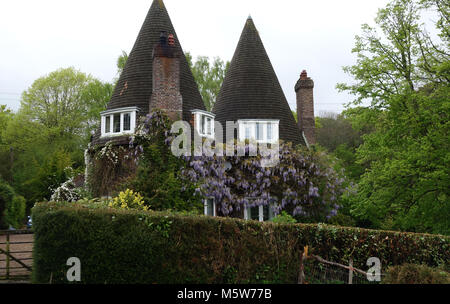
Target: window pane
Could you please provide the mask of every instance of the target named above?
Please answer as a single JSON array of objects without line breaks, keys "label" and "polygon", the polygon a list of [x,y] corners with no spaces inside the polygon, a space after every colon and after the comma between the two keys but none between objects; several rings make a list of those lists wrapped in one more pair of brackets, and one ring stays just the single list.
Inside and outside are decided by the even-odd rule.
[{"label": "window pane", "polygon": [[113,132],[116,133],[120,132],[120,114],[114,114],[113,123]]},{"label": "window pane", "polygon": [[263,127],[261,123],[256,123],[256,130],[257,136],[257,140],[263,140]]},{"label": "window pane", "polygon": [[273,124],[269,123],[267,125],[267,139],[270,140],[272,139],[272,125]]},{"label": "window pane", "polygon": [[251,207],[250,210],[250,219],[253,220],[259,220],[259,208],[258,206],[256,207]]},{"label": "window pane", "polygon": [[211,135],[211,118],[207,118],[207,134],[210,135]]},{"label": "window pane", "polygon": [[109,133],[110,132],[110,128],[111,118],[110,116],[106,116],[105,123],[105,133]]},{"label": "window pane", "polygon": [[214,216],[214,208],[213,210],[214,206],[213,201],[212,199],[207,199],[206,202],[206,215],[210,216]]},{"label": "window pane", "polygon": [[271,213],[270,206],[266,205],[267,206],[263,206],[263,220],[266,221],[270,220],[271,218]]},{"label": "window pane", "polygon": [[250,139],[250,126],[247,124],[245,124],[245,139]]},{"label": "window pane", "polygon": [[205,127],[206,121],[206,117],[202,115],[201,118],[201,128],[200,132],[201,134],[205,134],[206,125]]},{"label": "window pane", "polygon": [[130,131],[131,129],[131,114],[129,113],[124,113],[123,116],[124,123],[123,130],[126,131]]}]

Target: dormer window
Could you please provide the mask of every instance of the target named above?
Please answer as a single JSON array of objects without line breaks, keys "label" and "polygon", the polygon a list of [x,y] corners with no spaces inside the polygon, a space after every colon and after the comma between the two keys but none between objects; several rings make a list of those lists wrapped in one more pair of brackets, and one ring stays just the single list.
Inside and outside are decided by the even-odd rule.
[{"label": "dormer window", "polygon": [[129,134],[133,134],[135,130],[136,122],[136,114],[138,111],[138,107],[129,107],[125,108],[122,108],[104,111],[100,113],[101,115],[101,136],[104,137],[113,136],[117,136]]},{"label": "dormer window", "polygon": [[239,140],[242,141],[253,139],[258,142],[265,143],[274,143],[278,140],[279,136],[279,120],[261,120],[249,119],[247,120],[238,120],[239,130]]},{"label": "dormer window", "polygon": [[203,137],[214,138],[214,120],[215,116],[213,113],[201,110],[193,110],[192,113],[195,126],[194,126],[198,133]]}]

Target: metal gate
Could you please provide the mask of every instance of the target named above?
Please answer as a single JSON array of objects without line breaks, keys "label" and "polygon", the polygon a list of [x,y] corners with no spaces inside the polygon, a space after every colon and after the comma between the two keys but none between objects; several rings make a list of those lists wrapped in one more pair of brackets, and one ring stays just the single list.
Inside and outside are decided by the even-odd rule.
[{"label": "metal gate", "polygon": [[11,282],[24,281],[28,282],[31,280],[32,260],[33,234],[31,230],[10,230],[6,231],[0,231],[0,282]]}]

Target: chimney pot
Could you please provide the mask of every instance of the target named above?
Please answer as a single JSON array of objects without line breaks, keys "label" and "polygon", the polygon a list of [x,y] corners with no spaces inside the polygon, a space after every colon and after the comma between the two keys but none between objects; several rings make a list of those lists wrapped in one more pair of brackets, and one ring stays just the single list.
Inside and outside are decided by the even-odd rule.
[{"label": "chimney pot", "polygon": [[301,72],[300,79],[302,80],[306,80],[307,78],[307,74],[306,70],[304,70]]},{"label": "chimney pot", "polygon": [[169,46],[174,46],[175,44],[175,39],[173,34],[169,34],[168,38],[168,42]]}]

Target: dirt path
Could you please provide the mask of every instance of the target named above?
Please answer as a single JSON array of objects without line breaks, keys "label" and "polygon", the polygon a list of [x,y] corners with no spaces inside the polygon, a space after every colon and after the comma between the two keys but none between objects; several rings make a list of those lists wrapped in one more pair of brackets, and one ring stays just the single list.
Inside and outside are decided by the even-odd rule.
[{"label": "dirt path", "polygon": [[[20,260],[25,264],[31,267],[32,263],[33,234],[20,234],[14,235],[10,235],[10,246],[9,250],[12,256]],[[10,273],[9,271],[11,277],[20,276],[28,276],[32,273],[30,271],[22,266],[14,260],[10,260],[9,264],[10,268]],[[1,253],[0,254],[0,278],[5,278],[6,274],[6,255]],[[0,235],[0,248],[6,251],[6,235]]]}]

